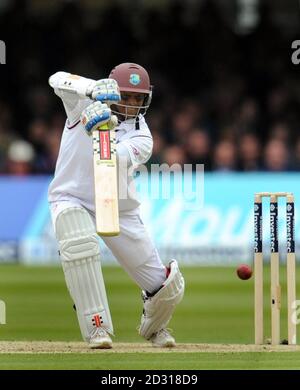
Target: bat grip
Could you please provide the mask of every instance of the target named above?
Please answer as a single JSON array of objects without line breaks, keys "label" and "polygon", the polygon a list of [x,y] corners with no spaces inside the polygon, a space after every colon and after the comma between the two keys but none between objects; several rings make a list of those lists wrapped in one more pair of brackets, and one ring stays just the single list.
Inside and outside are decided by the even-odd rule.
[{"label": "bat grip", "polygon": [[111,130],[111,128],[109,128],[108,124],[104,124],[104,125],[98,127],[98,130],[102,131],[101,130],[103,131],[104,129],[106,131],[107,130]]}]

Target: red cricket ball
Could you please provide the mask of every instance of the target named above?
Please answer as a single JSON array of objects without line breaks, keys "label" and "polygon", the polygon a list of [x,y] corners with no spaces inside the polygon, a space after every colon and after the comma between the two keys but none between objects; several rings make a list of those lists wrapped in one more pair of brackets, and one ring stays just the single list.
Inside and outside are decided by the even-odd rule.
[{"label": "red cricket ball", "polygon": [[243,280],[245,280],[249,279],[252,275],[252,270],[250,266],[246,264],[242,264],[240,265],[239,265],[236,271],[239,278]]}]

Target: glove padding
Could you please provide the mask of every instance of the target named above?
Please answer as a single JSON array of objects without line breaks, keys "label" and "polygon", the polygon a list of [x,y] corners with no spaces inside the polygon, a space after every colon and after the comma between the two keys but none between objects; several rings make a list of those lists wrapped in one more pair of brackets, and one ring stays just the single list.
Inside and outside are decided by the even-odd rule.
[{"label": "glove padding", "polygon": [[81,122],[84,126],[86,131],[89,136],[93,133],[93,131],[106,124],[110,130],[114,128],[118,123],[117,117],[115,115],[111,115],[111,111],[107,104],[103,104],[99,101],[98,101],[91,104],[83,110],[80,118]]},{"label": "glove padding", "polygon": [[100,101],[103,103],[112,104],[117,102],[121,100],[121,97],[119,88],[118,83],[113,79],[108,79],[110,78],[106,79],[97,80],[90,94],[90,97],[94,100]]}]

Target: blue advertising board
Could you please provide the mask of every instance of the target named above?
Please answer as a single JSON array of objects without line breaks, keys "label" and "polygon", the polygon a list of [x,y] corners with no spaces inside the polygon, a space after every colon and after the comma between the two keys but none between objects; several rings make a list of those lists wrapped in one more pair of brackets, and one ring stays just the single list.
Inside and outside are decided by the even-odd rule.
[{"label": "blue advertising board", "polygon": [[[300,238],[300,225],[298,220],[300,204],[300,174],[296,173],[208,173],[195,187],[198,194],[194,198],[178,190],[181,186],[175,181],[180,179],[174,178],[171,188],[166,190],[167,182],[162,178],[157,185],[162,185],[161,191],[150,189],[149,180],[142,175],[137,178],[137,187],[141,203],[141,216],[165,262],[171,257],[177,257],[183,264],[203,264],[207,265],[232,264],[239,262],[251,262],[253,253],[253,201],[255,192],[293,192],[295,196],[296,232],[296,243]],[[51,177],[42,176],[20,179],[9,177],[0,177],[0,210],[1,214],[0,235],[0,261],[19,261],[29,263],[39,263],[58,262],[57,245],[53,232],[47,201],[47,191]],[[279,199],[279,236],[281,240],[281,253],[285,252],[285,200]],[[269,252],[269,215],[268,200],[264,200],[264,237],[266,258]],[[111,253],[101,244],[104,262],[114,262]],[[195,177],[187,173],[185,178],[195,184]],[[178,185],[175,192],[173,185]]]}]

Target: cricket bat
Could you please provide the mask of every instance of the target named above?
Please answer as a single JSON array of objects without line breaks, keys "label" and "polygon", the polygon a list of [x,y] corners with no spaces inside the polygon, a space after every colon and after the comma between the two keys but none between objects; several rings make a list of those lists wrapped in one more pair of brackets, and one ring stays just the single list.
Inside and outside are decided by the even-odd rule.
[{"label": "cricket bat", "polygon": [[117,175],[116,142],[115,133],[114,129],[109,129],[107,125],[104,125],[93,131],[94,170],[95,205],[96,225],[97,234],[103,236],[115,236],[120,233],[119,224],[118,196]]}]

